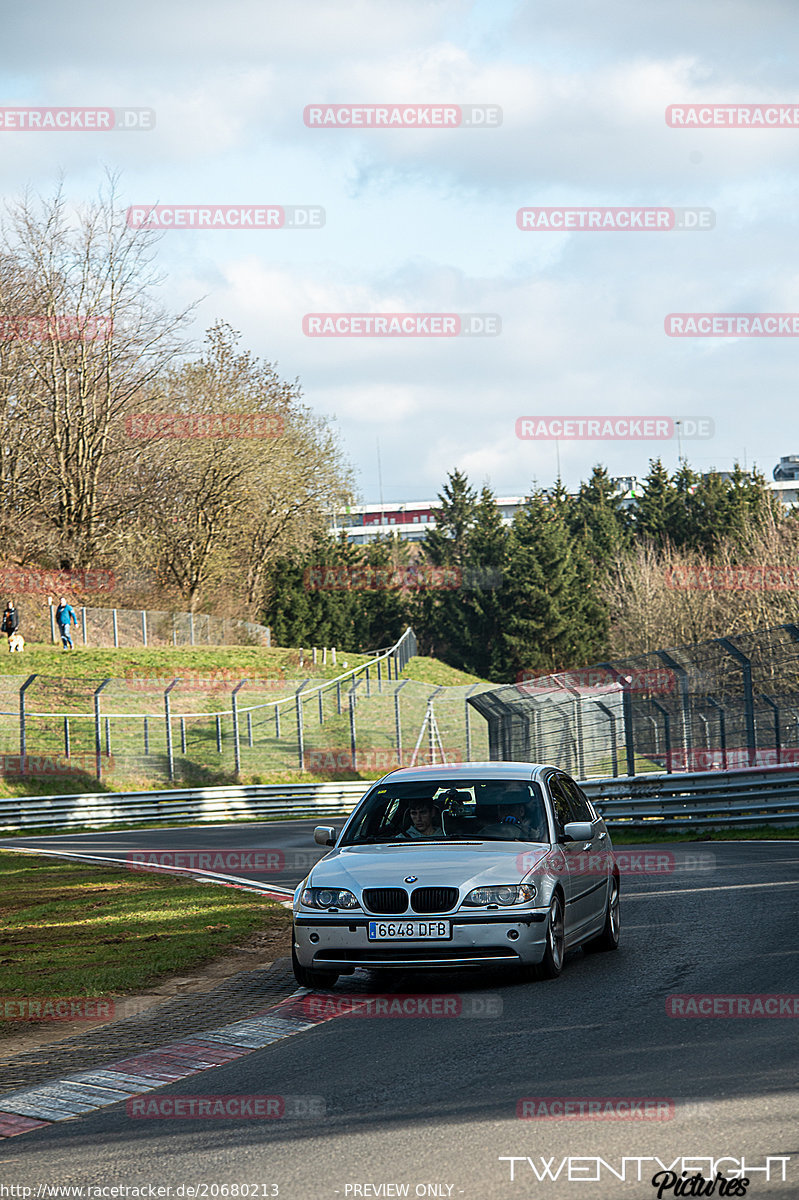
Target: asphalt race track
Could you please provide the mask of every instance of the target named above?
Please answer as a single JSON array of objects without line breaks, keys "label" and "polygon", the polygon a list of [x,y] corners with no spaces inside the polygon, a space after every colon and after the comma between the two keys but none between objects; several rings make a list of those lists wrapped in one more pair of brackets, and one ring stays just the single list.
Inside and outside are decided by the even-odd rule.
[{"label": "asphalt race track", "polygon": [[[618,848],[628,868],[622,877],[622,947],[617,954],[587,956],[575,951],[558,981],[530,984],[503,973],[395,976],[387,981],[361,972],[322,995],[344,997],[401,994],[423,1009],[434,995],[461,996],[488,1015],[406,1016],[341,1015],[237,1060],[149,1094],[154,1097],[247,1096],[314,1097],[316,1114],[279,1119],[130,1117],[123,1103],[0,1142],[0,1185],[32,1188],[31,1197],[50,1195],[46,1185],[172,1188],[143,1194],[203,1198],[279,1195],[284,1200],[410,1196],[461,1197],[466,1199],[658,1196],[654,1172],[735,1176],[743,1161],[749,1196],[799,1196],[798,1015],[677,1017],[667,1013],[668,996],[799,996],[799,842],[712,843],[641,848],[651,855],[673,855],[652,874],[627,846]],[[285,823],[23,839],[2,845],[60,847],[121,857],[141,849],[270,849],[285,854],[282,868],[250,877],[287,887],[302,878],[300,852],[317,857],[308,820]],[[564,1117],[548,1098],[615,1099],[614,1118]],[[647,1119],[635,1102],[632,1119],[624,1102],[648,1100],[659,1119]],[[86,1199],[112,1196],[107,1190],[82,1193]]]}]

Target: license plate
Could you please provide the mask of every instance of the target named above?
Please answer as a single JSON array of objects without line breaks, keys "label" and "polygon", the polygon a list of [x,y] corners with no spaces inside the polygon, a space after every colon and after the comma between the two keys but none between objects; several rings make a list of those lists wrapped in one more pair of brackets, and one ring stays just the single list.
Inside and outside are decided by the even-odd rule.
[{"label": "license plate", "polygon": [[449,921],[368,921],[368,940],[451,940],[451,926]]}]

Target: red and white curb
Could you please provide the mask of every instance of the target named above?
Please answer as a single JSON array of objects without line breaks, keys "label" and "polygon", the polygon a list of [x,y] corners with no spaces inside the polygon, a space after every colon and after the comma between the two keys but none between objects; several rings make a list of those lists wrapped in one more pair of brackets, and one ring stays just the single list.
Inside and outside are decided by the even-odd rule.
[{"label": "red and white curb", "polygon": [[298,1002],[310,992],[303,987],[274,1007],[257,1016],[141,1053],[98,1069],[72,1074],[62,1079],[0,1096],[0,1138],[11,1137],[136,1097],[203,1071],[217,1067],[331,1019],[331,1014],[309,1019]]}]

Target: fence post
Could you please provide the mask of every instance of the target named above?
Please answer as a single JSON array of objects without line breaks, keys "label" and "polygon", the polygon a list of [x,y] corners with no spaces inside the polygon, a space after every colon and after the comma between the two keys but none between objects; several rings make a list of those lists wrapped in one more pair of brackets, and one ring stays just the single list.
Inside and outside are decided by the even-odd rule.
[{"label": "fence post", "polygon": [[94,691],[95,736],[96,777],[99,782],[101,778],[101,756],[102,750],[101,743],[100,720],[100,694],[105,687],[111,682],[111,679],[107,679]]},{"label": "fence post", "polygon": [[280,739],[281,735],[280,726],[280,718],[279,705],[275,704],[275,733],[276,739]]},{"label": "fence post", "polygon": [[195,643],[194,618],[193,612],[189,612],[189,617],[190,639],[190,645],[194,647]]},{"label": "fence post", "polygon": [[248,744],[248,748],[253,748],[253,738],[252,719],[252,715],[250,711],[247,714]]},{"label": "fence post", "polygon": [[105,727],[105,749],[106,757],[110,758],[111,753],[110,742],[110,718],[106,716],[104,719]]},{"label": "fence post", "polygon": [[70,757],[70,743],[69,720],[68,716],[64,716],[64,734],[65,756],[68,760]]},{"label": "fence post", "polygon": [[143,646],[147,647],[148,643],[147,638],[147,618],[145,610],[141,610],[141,618],[142,632]]},{"label": "fence post", "polygon": [[118,627],[117,610],[115,607],[112,611],[113,639],[114,647],[118,649]]},{"label": "fence post", "polygon": [[246,678],[241,680],[233,690],[231,695],[234,739],[234,749],[235,775],[238,782],[240,771],[240,753],[239,730],[238,717],[237,694],[247,681]]},{"label": "fence post", "polygon": [[318,691],[318,700],[319,722],[320,726],[324,723],[323,704],[323,689],[320,687]]},{"label": "fence post", "polygon": [[337,708],[338,715],[341,715],[341,685],[340,680],[336,680],[336,686]]},{"label": "fence post", "polygon": [[[650,702],[656,710],[663,716],[664,724],[664,742],[666,765],[666,769],[667,773],[672,773],[673,769],[672,760],[671,732],[671,718],[669,712],[662,704],[650,697]],[[726,767],[726,752],[723,759]]]},{"label": "fence post", "polygon": [[[169,779],[171,783],[174,779],[174,765],[171,720],[170,693],[179,681],[179,677],[173,679],[164,692],[166,739]],[[142,610],[142,617],[144,622],[144,613]]]},{"label": "fence post", "polygon": [[402,767],[402,740],[401,721],[399,699],[399,691],[410,681],[406,680],[400,683],[396,688],[394,694],[395,716],[395,730],[398,764]]},{"label": "fence post", "polygon": [[37,677],[37,674],[31,674],[20,688],[19,695],[19,719],[20,753],[20,770],[22,775],[26,774],[26,724],[25,701],[25,692]]},{"label": "fence post", "polygon": [[302,705],[300,694],[310,679],[306,678],[295,692],[295,699],[297,732],[298,752],[299,768],[300,772],[304,772],[304,735]]},{"label": "fence post", "polygon": [[471,761],[471,735],[470,708],[468,697],[478,685],[474,684],[469,688],[465,694],[464,702],[465,722],[465,738],[466,762]]},{"label": "fence post", "polygon": [[352,771],[356,770],[357,755],[356,734],[355,707],[356,700],[355,693],[360,681],[354,683],[349,692],[349,711]]},{"label": "fence post", "polygon": [[146,715],[143,719],[144,751],[145,755],[149,755],[149,720]]},{"label": "fence post", "polygon": [[627,772],[628,776],[635,776],[635,761],[634,732],[631,693],[632,676],[604,661],[596,666],[610,670],[616,682],[620,682],[622,687],[622,710],[625,740]]},{"label": "fence post", "polygon": [[55,611],[52,602],[49,602],[50,628],[52,644],[56,644],[55,623]]},{"label": "fence post", "polygon": [[665,665],[676,673],[680,682],[682,717],[683,739],[683,747],[686,765],[685,769],[688,770],[693,748],[693,733],[691,719],[690,697],[688,687],[688,670],[679,663],[665,650],[658,650],[654,652]]},{"label": "fence post", "polygon": [[369,698],[371,694],[370,685],[370,677],[369,668],[368,665],[365,669],[366,693],[367,698]]},{"label": "fence post", "polygon": [[736,660],[742,668],[742,672],[744,707],[745,723],[747,739],[748,760],[749,766],[754,766],[756,758],[756,736],[754,718],[754,706],[751,667],[751,660],[728,638],[713,639]]},{"label": "fence post", "polygon": [[616,719],[611,709],[601,702],[594,700],[593,703],[609,717],[611,729],[612,762],[613,776],[618,777],[618,761],[616,737]]},{"label": "fence post", "polygon": [[82,619],[82,634],[83,644],[86,645],[87,643],[87,632],[86,613],[86,609],[84,605],[81,609]]},{"label": "fence post", "polygon": [[217,753],[222,754],[222,740],[221,719],[221,715],[216,715],[216,731]]},{"label": "fence post", "polygon": [[185,718],[181,716],[180,718],[181,738],[181,752],[183,756],[186,756],[187,751],[186,746],[186,735]]},{"label": "fence post", "polygon": [[720,747],[722,755],[722,769],[727,770],[726,729],[725,708],[711,696],[707,696],[707,700],[710,705],[718,711],[719,717],[719,735]]},{"label": "fence post", "polygon": [[764,694],[762,697],[763,701],[772,708],[773,712],[775,740],[776,760],[777,765],[781,764],[781,746],[780,723],[780,708],[777,702],[772,698]]}]

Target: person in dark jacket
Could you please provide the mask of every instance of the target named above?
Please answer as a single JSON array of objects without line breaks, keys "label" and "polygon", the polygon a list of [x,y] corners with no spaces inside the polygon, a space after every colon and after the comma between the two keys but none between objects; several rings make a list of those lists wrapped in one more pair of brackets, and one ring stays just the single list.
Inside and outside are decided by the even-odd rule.
[{"label": "person in dark jacket", "polygon": [[17,631],[19,624],[19,616],[18,612],[14,606],[13,601],[9,599],[4,613],[0,630],[10,638]]},{"label": "person in dark jacket", "polygon": [[61,597],[60,602],[55,614],[55,618],[58,625],[62,641],[62,648],[67,649],[75,649],[70,634],[70,624],[77,626],[77,620],[74,608],[66,602],[65,598]]}]

